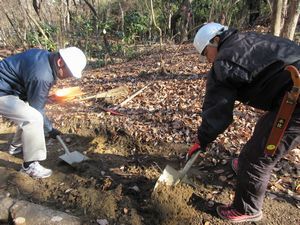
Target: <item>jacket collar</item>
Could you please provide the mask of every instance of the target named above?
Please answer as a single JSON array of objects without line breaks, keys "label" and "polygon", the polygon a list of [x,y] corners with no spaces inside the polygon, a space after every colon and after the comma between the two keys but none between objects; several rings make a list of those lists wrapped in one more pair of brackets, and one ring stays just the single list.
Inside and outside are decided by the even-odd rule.
[{"label": "jacket collar", "polygon": [[55,60],[56,56],[55,58],[56,53],[50,53],[49,57],[49,61],[52,71],[53,77],[56,84],[57,78],[58,80],[57,72],[58,68],[57,67],[57,63],[56,65]]},{"label": "jacket collar", "polygon": [[236,29],[231,28],[229,29],[228,30],[223,32],[220,36],[220,40],[218,48],[220,48],[220,47],[227,39],[239,31]]}]

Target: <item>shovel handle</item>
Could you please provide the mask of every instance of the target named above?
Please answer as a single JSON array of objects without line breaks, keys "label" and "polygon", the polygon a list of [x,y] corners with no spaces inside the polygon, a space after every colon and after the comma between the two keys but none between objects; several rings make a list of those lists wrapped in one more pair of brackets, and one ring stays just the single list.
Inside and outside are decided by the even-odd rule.
[{"label": "shovel handle", "polygon": [[62,139],[58,134],[56,137],[57,139],[60,143],[64,149],[67,154],[70,154],[70,152],[66,145]]},{"label": "shovel handle", "polygon": [[197,152],[193,154],[189,160],[187,162],[184,167],[180,172],[180,175],[175,183],[175,185],[179,183],[185,176],[194,163],[198,157],[200,155],[201,151],[197,151]]},{"label": "shovel handle", "polygon": [[200,150],[198,151],[192,155],[190,159],[189,159],[184,167],[181,172],[182,176],[183,175],[182,177],[185,175],[192,166],[200,154],[201,152]]}]

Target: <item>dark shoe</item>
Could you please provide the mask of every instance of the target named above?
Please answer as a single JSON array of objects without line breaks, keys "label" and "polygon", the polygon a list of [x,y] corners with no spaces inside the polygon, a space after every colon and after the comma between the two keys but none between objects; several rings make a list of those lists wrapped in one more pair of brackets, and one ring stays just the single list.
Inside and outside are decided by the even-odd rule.
[{"label": "dark shoe", "polygon": [[222,205],[217,207],[217,212],[220,217],[225,220],[227,220],[233,223],[246,222],[251,222],[258,221],[262,219],[262,212],[260,212],[254,215],[248,215],[239,213],[239,212],[230,206],[226,206]]},{"label": "dark shoe", "polygon": [[235,174],[237,175],[238,169],[238,158],[233,158],[235,159],[232,159],[231,163],[231,167]]}]

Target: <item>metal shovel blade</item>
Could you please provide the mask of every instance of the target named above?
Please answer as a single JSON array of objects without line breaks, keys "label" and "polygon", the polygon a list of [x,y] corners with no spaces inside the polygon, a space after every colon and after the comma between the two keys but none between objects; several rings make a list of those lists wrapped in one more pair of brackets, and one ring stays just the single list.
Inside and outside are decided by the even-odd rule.
[{"label": "metal shovel blade", "polygon": [[154,191],[157,188],[160,183],[163,183],[168,186],[172,186],[176,184],[178,180],[181,175],[181,173],[173,168],[171,166],[167,165],[160,176],[156,183],[154,187]]},{"label": "metal shovel blade", "polygon": [[62,155],[58,157],[67,163],[71,165],[74,163],[79,163],[88,159],[88,157],[86,157],[86,156],[82,154],[77,151],[73,151],[73,152],[62,154],[64,155]]},{"label": "metal shovel blade", "polygon": [[154,191],[157,188],[160,183],[163,183],[168,186],[172,186],[176,185],[180,182],[182,181],[188,183],[190,183],[187,178],[186,175],[189,170],[193,164],[196,160],[200,153],[200,151],[198,151],[198,152],[192,155],[192,156],[185,165],[184,168],[178,171],[171,167],[172,166],[167,165],[163,171],[163,173],[161,174],[154,187]]},{"label": "metal shovel blade", "polygon": [[74,163],[79,163],[85,160],[88,160],[89,158],[81,153],[77,151],[70,152],[69,150],[62,139],[58,134],[56,137],[61,144],[65,151],[65,154],[64,154],[58,157],[67,163],[71,165]]}]

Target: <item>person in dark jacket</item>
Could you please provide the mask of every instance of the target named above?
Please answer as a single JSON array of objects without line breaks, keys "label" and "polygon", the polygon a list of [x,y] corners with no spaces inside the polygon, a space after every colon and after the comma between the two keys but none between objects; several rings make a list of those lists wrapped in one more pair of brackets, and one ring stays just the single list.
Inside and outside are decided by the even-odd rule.
[{"label": "person in dark jacket", "polygon": [[45,114],[44,107],[48,99],[48,95],[51,88],[57,80],[72,77],[80,78],[83,70],[86,65],[86,58],[83,52],[79,49],[75,47],[68,47],[52,53],[41,49],[31,49],[24,52],[6,58],[0,62],[0,114],[5,117],[11,120],[17,124],[17,130],[9,148],[9,153],[12,154],[23,152],[23,162],[21,171],[26,173],[35,178],[45,178],[51,176],[52,171],[42,166],[39,162],[46,159],[46,153],[45,134],[52,138],[56,138],[61,132],[54,128]]},{"label": "person in dark jacket", "polygon": [[207,23],[198,30],[194,40],[194,46],[201,55],[206,57],[209,62],[213,63],[207,79],[206,92],[202,110],[202,122],[198,130],[198,137],[196,143],[188,150],[188,158],[197,151],[205,149],[207,145],[216,139],[219,134],[223,133],[233,120],[233,112],[235,100],[266,112],[257,122],[253,135],[240,152],[239,158],[232,161],[232,166],[237,175],[237,184],[233,203],[229,206],[217,206],[217,213],[222,218],[234,222],[256,221],[261,220],[263,201],[272,170],[278,161],[290,150],[300,144],[300,108],[298,103],[274,156],[265,155],[264,149],[284,94],[292,88],[293,84],[290,73],[284,68],[288,65],[294,65],[299,71],[300,65],[300,47],[292,41],[275,36],[250,32],[242,33],[217,23]]}]

